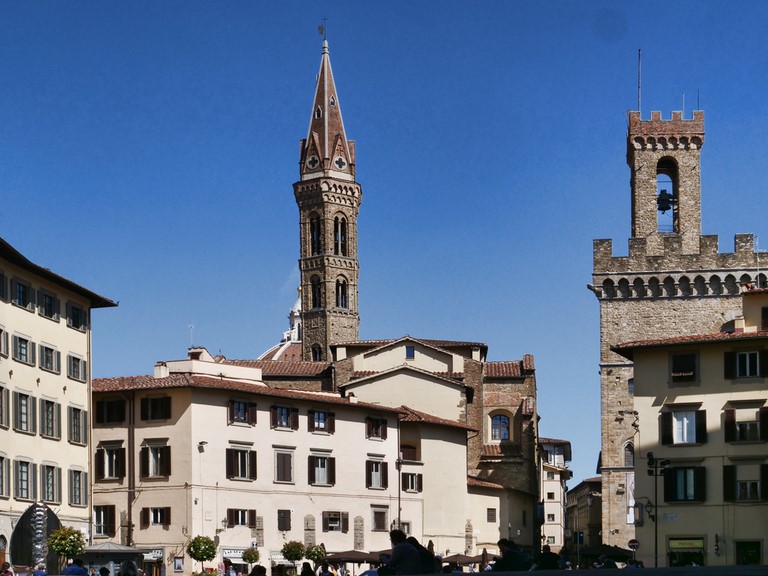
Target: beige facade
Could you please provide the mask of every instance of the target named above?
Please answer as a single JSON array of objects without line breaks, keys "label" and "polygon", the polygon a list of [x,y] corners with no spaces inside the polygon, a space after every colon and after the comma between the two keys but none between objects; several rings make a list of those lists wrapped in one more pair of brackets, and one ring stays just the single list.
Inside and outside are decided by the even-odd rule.
[{"label": "beige facade", "polygon": [[568,490],[566,496],[566,513],[567,517],[566,542],[567,556],[573,567],[590,568],[597,557],[594,551],[602,545],[601,522],[602,477],[592,477],[584,480],[573,488]]},{"label": "beige facade", "polygon": [[33,550],[24,532],[31,529],[30,520],[33,505],[37,503],[46,511],[48,532],[59,523],[78,528],[88,537],[90,533],[89,436],[91,341],[90,319],[92,308],[115,306],[112,302],[28,260],[4,240],[0,239],[0,557],[21,565],[47,560],[43,550]]},{"label": "beige facade", "polygon": [[651,119],[642,119],[638,111],[629,112],[627,139],[627,161],[631,171],[632,229],[627,256],[613,256],[612,240],[595,240],[592,289],[600,303],[601,452],[600,457],[603,490],[602,507],[602,538],[604,543],[624,547],[634,535],[634,477],[633,466],[637,432],[632,389],[634,383],[632,363],[610,349],[618,343],[645,338],[714,332],[733,320],[739,309],[739,283],[746,282],[766,285],[760,264],[768,255],[755,253],[753,236],[746,234],[736,235],[733,253],[719,253],[717,236],[701,235],[701,153],[704,142],[704,113],[696,110],[689,120],[674,111],[670,119],[662,119],[660,112],[651,112]]},{"label": "beige facade", "polygon": [[764,331],[768,299],[766,290],[751,290],[743,295],[743,314],[723,331],[705,335],[690,335],[623,344],[614,350],[634,362],[635,393],[634,402],[638,423],[635,498],[635,520],[639,545],[637,556],[648,566],[657,566],[765,564],[768,553],[768,391],[765,384],[768,371],[768,336]]},{"label": "beige facade", "polygon": [[567,464],[571,459],[571,446],[569,441],[546,438],[541,438],[539,442],[541,458],[541,470],[540,474],[541,488],[540,492],[543,505],[543,514],[541,531],[543,544],[548,544],[553,552],[559,553],[566,544],[565,537],[566,515],[566,483],[571,477],[571,471],[567,468]]}]

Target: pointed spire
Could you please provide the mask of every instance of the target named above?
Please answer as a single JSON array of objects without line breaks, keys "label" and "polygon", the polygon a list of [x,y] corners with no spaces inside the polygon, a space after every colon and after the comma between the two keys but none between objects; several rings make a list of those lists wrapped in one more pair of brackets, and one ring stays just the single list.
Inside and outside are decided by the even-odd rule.
[{"label": "pointed spire", "polygon": [[324,39],[320,69],[318,75],[315,95],[307,138],[302,140],[300,173],[302,181],[322,176],[328,176],[344,180],[355,181],[355,166],[354,141],[348,141],[345,132],[329,56],[328,42]]}]

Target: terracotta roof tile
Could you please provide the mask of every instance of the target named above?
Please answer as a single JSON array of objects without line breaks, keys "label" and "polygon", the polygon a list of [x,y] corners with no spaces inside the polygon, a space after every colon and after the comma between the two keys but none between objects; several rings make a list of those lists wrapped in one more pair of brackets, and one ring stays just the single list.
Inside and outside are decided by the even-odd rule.
[{"label": "terracotta roof tile", "polygon": [[[495,361],[493,362],[486,362],[483,369],[485,378],[521,378],[525,377],[527,371],[532,370],[532,368],[525,368],[525,361]],[[531,356],[530,365],[532,366],[533,362]]]},{"label": "terracotta roof tile", "polygon": [[498,444],[485,444],[482,448],[482,456],[489,456],[502,457],[507,456],[517,456],[521,455],[521,446],[517,443],[500,443]]},{"label": "terracotta roof tile", "polygon": [[768,338],[768,331],[758,331],[754,332],[721,332],[712,334],[700,335],[691,335],[659,339],[652,339],[622,343],[611,347],[612,350],[626,356],[631,356],[633,349],[672,345],[679,345],[718,342],[726,342],[757,339]]},{"label": "terracotta roof tile", "polygon": [[221,360],[223,364],[256,368],[261,368],[263,377],[278,376],[308,376],[315,377],[330,376],[329,370],[332,364],[328,362],[321,362],[278,360]]},{"label": "terracotta roof tile", "polygon": [[285,362],[288,361],[302,361],[302,346],[300,342],[293,341],[291,342],[283,342],[276,345],[260,356],[257,360],[269,360]]},{"label": "terracotta roof tile", "polygon": [[395,339],[364,340],[350,341],[336,343],[332,346],[358,347],[378,347],[405,339],[410,339],[425,343],[425,344],[440,348],[471,347],[487,348],[487,344],[479,342],[458,341],[448,340],[428,339],[406,336]]},{"label": "terracotta roof tile", "polygon": [[401,413],[400,420],[406,422],[420,422],[448,426],[473,431],[477,430],[461,422],[437,417],[414,409],[403,405],[400,409]]},{"label": "terracotta roof tile", "polygon": [[[464,372],[434,372],[433,374],[442,378],[448,379],[459,380],[463,380],[464,376]],[[356,371],[352,372],[351,377],[352,380],[355,380],[375,375],[380,372],[368,370],[370,371]]]},{"label": "terracotta roof tile", "polygon": [[478,478],[471,476],[467,476],[467,482],[468,486],[492,488],[502,489],[506,488],[503,485]]}]

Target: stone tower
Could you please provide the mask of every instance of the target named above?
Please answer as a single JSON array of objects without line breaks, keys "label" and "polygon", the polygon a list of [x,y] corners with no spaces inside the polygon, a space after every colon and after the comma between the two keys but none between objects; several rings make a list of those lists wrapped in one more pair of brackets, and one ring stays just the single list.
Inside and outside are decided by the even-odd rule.
[{"label": "stone tower", "polygon": [[640,422],[633,410],[633,364],[610,350],[611,345],[636,340],[710,333],[726,329],[739,310],[741,284],[747,281],[765,285],[765,275],[760,273],[760,262],[768,263],[767,253],[755,254],[753,235],[736,234],[734,253],[719,253],[717,236],[701,236],[700,152],[704,142],[704,113],[696,110],[691,119],[683,119],[681,112],[673,112],[671,120],[663,120],[659,112],[652,112],[650,120],[643,120],[639,111],[629,112],[627,143],[627,161],[631,171],[632,227],[628,256],[612,256],[612,240],[594,240],[593,283],[589,286],[600,302],[600,332],[602,520],[603,543],[625,547],[628,540],[634,537],[633,511],[634,463],[644,470],[647,447],[636,445],[636,431],[643,426],[658,426],[658,422]]},{"label": "stone tower", "polygon": [[355,145],[346,136],[330,62],[327,39],[323,44],[321,61],[307,138],[301,141],[300,162],[300,180],[294,184],[294,192],[300,215],[300,247],[302,354],[304,360],[324,361],[330,359],[330,343],[358,340],[359,331],[358,284],[359,266],[357,250],[357,216],[362,197],[362,188],[355,180]]}]

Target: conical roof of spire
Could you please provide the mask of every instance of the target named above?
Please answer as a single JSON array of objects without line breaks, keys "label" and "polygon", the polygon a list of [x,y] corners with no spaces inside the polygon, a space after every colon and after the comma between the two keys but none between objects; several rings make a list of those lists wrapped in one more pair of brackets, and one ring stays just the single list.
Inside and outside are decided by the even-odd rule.
[{"label": "conical roof of spire", "polygon": [[327,40],[324,39],[320,68],[317,78],[317,83],[307,138],[302,142],[300,174],[302,180],[325,176],[354,181],[355,165],[354,142],[347,140],[331,65]]}]

